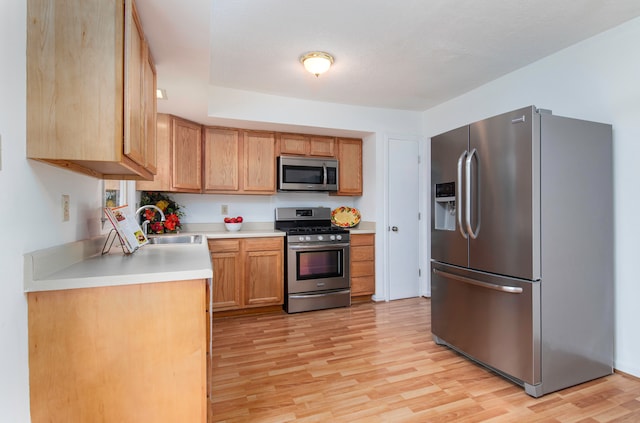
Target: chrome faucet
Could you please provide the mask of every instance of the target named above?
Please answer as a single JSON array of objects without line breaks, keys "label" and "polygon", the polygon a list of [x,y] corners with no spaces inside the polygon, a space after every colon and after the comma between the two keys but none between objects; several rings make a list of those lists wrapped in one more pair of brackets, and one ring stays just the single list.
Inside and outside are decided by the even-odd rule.
[{"label": "chrome faucet", "polygon": [[[159,212],[160,212],[161,217],[161,221],[165,221],[165,216],[162,210],[158,207],[154,205],[143,205],[145,206],[141,206],[138,210],[137,209],[135,215],[136,221],[139,221],[139,216],[142,211],[146,209],[155,209]],[[147,233],[147,229],[148,225],[150,222],[149,220],[145,220],[142,224],[142,229],[144,234],[146,235]]]}]

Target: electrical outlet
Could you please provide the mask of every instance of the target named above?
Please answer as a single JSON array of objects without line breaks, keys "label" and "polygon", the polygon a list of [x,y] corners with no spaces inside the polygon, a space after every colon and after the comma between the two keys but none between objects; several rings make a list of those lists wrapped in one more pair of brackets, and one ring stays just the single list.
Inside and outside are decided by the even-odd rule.
[{"label": "electrical outlet", "polygon": [[69,209],[70,197],[69,195],[62,195],[62,208],[63,222],[69,221],[70,219],[70,213]]},{"label": "electrical outlet", "polygon": [[221,205],[221,214],[224,215],[228,215],[229,211],[228,210],[228,205]]}]

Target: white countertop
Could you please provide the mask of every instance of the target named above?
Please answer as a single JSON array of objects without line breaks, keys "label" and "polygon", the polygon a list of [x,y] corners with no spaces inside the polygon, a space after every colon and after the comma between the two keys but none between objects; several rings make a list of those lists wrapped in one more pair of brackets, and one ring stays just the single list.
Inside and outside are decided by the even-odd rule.
[{"label": "white countertop", "polygon": [[[117,245],[112,246],[110,254],[100,255],[105,237],[98,237],[24,254],[24,292],[30,292],[85,288],[173,281],[177,280],[208,279],[213,277],[210,255],[206,239],[244,238],[261,237],[285,237],[285,232],[273,229],[272,224],[253,224],[249,223],[244,225],[240,231],[230,232],[225,229],[224,224],[185,224],[181,234],[203,234],[203,241],[199,244],[149,244],[145,245],[132,254],[125,255]],[[365,221],[349,231],[355,234],[362,233],[375,233],[375,225],[370,225]]]},{"label": "white countertop", "polygon": [[200,244],[151,244],[145,245],[132,254],[125,255],[117,245],[113,246],[109,254],[101,255],[100,248],[96,250],[96,245],[101,247],[104,237],[97,240],[86,240],[25,254],[25,272],[24,291],[29,292],[99,287],[173,281],[178,280],[207,279],[212,278],[213,274],[208,246],[205,237]]}]

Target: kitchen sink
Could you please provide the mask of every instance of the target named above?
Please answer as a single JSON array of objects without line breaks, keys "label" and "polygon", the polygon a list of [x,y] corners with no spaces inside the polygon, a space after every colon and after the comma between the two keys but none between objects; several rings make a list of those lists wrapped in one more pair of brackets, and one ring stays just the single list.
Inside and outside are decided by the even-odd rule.
[{"label": "kitchen sink", "polygon": [[202,235],[159,235],[157,236],[152,236],[148,238],[149,244],[198,244],[202,243]]}]

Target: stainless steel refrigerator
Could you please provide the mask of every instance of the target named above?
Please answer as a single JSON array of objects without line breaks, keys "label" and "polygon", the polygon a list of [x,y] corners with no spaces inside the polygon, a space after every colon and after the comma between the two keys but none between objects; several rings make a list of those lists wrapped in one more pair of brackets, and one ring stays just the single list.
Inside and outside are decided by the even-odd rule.
[{"label": "stainless steel refrigerator", "polygon": [[550,112],[530,106],[467,125],[433,137],[431,143],[432,220],[431,225],[432,334],[436,343],[450,347],[522,386],[529,395],[535,397],[613,373],[613,238],[612,129],[610,125],[556,116]]}]

